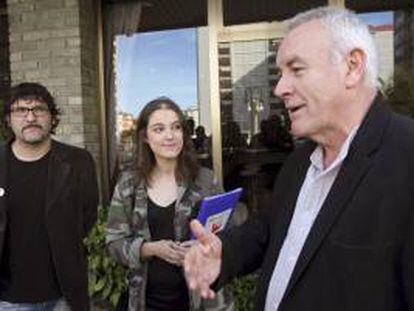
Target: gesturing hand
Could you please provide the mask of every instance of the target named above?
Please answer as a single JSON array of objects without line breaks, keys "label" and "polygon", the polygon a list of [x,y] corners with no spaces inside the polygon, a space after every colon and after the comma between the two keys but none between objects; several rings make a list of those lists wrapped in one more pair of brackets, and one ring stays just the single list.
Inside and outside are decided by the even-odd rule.
[{"label": "gesturing hand", "polygon": [[198,292],[204,298],[214,298],[215,294],[213,290],[210,289],[210,285],[216,280],[220,272],[221,266],[221,262],[222,244],[220,239],[214,234],[203,228],[203,226],[196,220],[194,220],[190,223],[191,229],[197,240],[185,256],[184,265],[186,278],[190,289]]}]

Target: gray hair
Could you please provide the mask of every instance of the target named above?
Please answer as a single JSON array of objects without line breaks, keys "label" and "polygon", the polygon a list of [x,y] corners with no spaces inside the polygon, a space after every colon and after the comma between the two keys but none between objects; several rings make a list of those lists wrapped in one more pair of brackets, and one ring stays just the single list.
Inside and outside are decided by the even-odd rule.
[{"label": "gray hair", "polygon": [[296,16],[288,22],[288,31],[292,30],[303,24],[313,20],[319,20],[324,27],[329,31],[332,37],[333,49],[333,57],[338,60],[343,57],[353,49],[358,48],[365,52],[366,56],[365,73],[364,80],[367,86],[373,87],[377,87],[378,71],[378,61],[377,50],[373,36],[370,32],[369,27],[360,20],[354,12],[340,7],[331,6],[317,8],[301,13]]}]

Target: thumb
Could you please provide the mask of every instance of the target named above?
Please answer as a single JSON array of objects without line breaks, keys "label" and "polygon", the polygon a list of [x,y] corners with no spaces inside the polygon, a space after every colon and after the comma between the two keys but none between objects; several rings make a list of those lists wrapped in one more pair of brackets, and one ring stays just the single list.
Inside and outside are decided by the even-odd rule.
[{"label": "thumb", "polygon": [[192,232],[197,240],[203,245],[205,245],[209,243],[209,236],[208,232],[201,224],[198,220],[192,220],[190,223],[190,227]]}]

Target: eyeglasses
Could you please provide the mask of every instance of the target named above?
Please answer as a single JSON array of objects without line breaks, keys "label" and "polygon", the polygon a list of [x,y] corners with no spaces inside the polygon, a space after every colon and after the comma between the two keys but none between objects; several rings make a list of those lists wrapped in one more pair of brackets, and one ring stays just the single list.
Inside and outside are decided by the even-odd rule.
[{"label": "eyeglasses", "polygon": [[36,117],[43,117],[47,115],[50,112],[48,107],[44,106],[36,106],[31,108],[25,107],[19,107],[11,108],[11,113],[17,117],[24,118],[22,117],[26,117],[31,111]]}]

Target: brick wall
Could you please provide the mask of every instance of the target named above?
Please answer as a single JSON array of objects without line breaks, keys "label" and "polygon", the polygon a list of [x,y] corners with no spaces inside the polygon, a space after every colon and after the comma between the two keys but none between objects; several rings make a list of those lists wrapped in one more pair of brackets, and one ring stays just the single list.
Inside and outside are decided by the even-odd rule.
[{"label": "brick wall", "polygon": [[5,99],[5,95],[10,84],[10,72],[9,51],[8,28],[6,0],[0,0],[0,101]]}]

